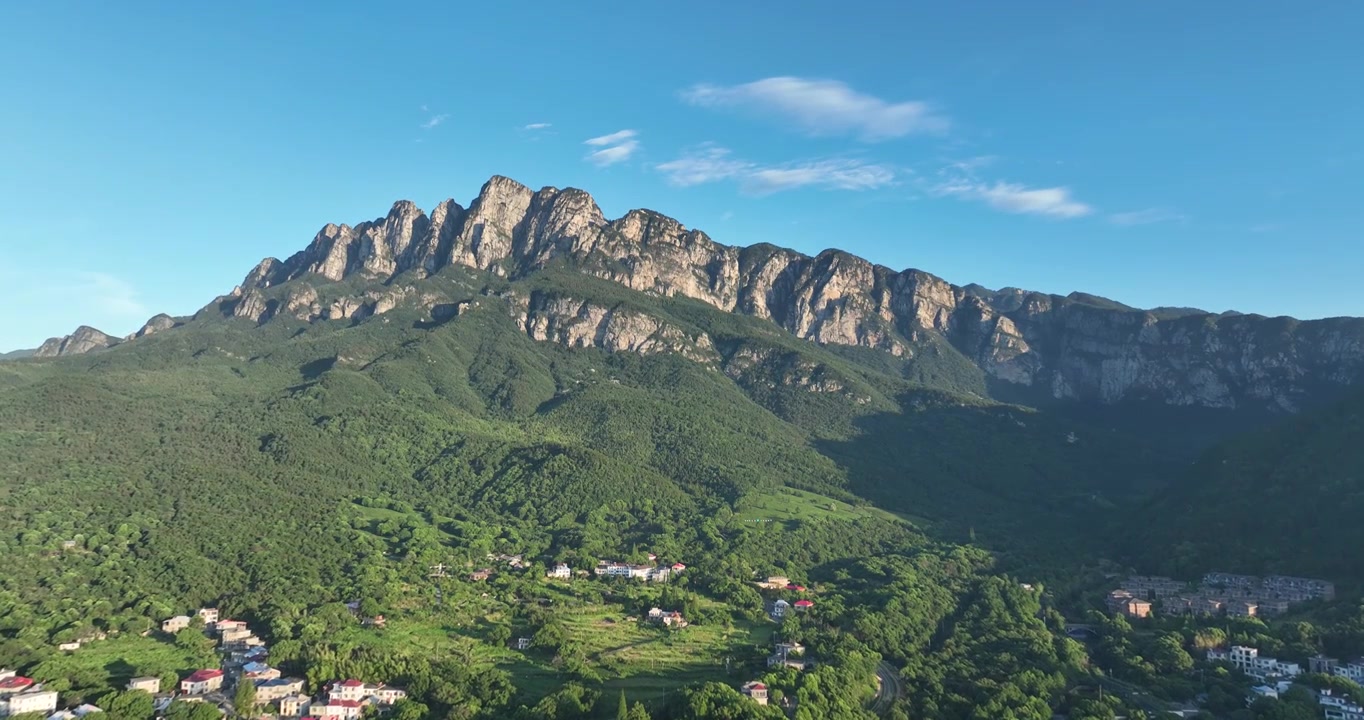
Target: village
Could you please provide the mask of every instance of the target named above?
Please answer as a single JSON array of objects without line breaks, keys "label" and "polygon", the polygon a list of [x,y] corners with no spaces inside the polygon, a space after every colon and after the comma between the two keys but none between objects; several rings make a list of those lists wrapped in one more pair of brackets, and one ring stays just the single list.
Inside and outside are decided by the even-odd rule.
[{"label": "village", "polygon": [[[124,689],[150,694],[157,717],[163,717],[173,703],[200,703],[216,709],[220,715],[309,720],[356,720],[363,715],[386,712],[408,695],[403,688],[349,678],[337,678],[310,692],[304,679],[287,676],[270,664],[270,646],[245,621],[222,617],[218,608],[207,607],[161,620],[158,631],[169,638],[188,630],[199,630],[212,639],[219,662],[216,667],[202,667],[182,675],[174,687],[166,687],[162,676],[130,677]],[[59,709],[60,693],[12,670],[0,669],[0,717],[37,713],[49,720],[75,720],[104,709],[88,703]],[[544,572],[545,582],[572,582],[576,580],[631,581],[642,583],[667,583],[688,569],[682,562],[659,563],[656,555],[648,554],[648,565],[602,559],[591,571],[575,570],[565,563],[551,563]],[[804,596],[791,602],[780,595],[806,595],[808,589],[782,576],[769,576],[751,583],[771,596],[765,603],[767,620],[779,624],[789,614],[809,611],[815,603]],[[773,640],[765,664],[768,669],[788,668],[803,672],[816,666],[801,643]],[[534,567],[519,554],[488,554],[488,565],[469,571],[461,577],[471,583],[485,583],[504,569],[525,572]],[[683,631],[692,622],[677,608],[651,607],[639,616],[625,619],[671,631]],[[345,603],[360,627],[382,629],[389,623],[384,615],[364,616],[359,600]],[[769,703],[768,687],[759,680],[749,680],[738,687],[739,692],[761,706]],[[237,692],[245,682],[254,686],[252,709],[235,708]],[[530,637],[516,637],[506,644],[511,651],[529,652],[534,648]],[[97,636],[82,642],[63,643],[57,649],[66,653],[78,652],[84,644],[105,639]],[[444,564],[433,566],[429,577],[436,580],[453,577]],[[791,698],[782,698],[783,707],[792,708]]]},{"label": "village", "polygon": [[1189,583],[1162,576],[1130,576],[1107,596],[1108,610],[1132,617],[1145,618],[1156,612],[1168,615],[1185,614],[1208,616],[1222,615],[1247,617],[1280,615],[1294,605],[1313,600],[1332,600],[1335,596],[1334,584],[1324,580],[1287,576],[1270,576],[1262,577],[1216,572],[1209,572],[1197,583]]}]

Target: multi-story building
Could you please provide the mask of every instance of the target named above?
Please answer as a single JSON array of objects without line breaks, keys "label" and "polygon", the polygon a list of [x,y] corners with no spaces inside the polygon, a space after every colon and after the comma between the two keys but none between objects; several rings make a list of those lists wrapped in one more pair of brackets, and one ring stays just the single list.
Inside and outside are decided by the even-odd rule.
[{"label": "multi-story building", "polygon": [[131,678],[126,685],[126,689],[130,691],[142,691],[152,695],[159,693],[160,689],[160,677],[150,676]]},{"label": "multi-story building", "polygon": [[274,678],[256,682],[256,699],[258,703],[264,704],[274,702],[290,696],[302,694],[304,686],[304,681],[296,678]]},{"label": "multi-story building", "polygon": [[221,669],[211,668],[196,671],[181,681],[180,685],[182,694],[193,696],[201,695],[221,689],[225,675]]},{"label": "multi-story building", "polygon": [[768,690],[765,684],[758,681],[752,681],[742,685],[741,692],[752,699],[760,705],[764,705],[768,704]]},{"label": "multi-story building", "polygon": [[161,626],[162,631],[168,633],[176,633],[190,626],[190,617],[185,615],[180,615],[164,620]]},{"label": "multi-story building", "polygon": [[56,691],[45,690],[39,685],[35,685],[23,691],[0,698],[0,715],[12,716],[28,713],[41,713],[46,715],[56,710],[58,695]]}]

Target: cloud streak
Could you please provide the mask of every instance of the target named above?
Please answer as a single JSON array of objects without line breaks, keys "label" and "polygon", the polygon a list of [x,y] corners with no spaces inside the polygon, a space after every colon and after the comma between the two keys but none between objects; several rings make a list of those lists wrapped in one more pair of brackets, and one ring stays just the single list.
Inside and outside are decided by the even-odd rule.
[{"label": "cloud streak", "polygon": [[1116,213],[1109,215],[1109,220],[1112,224],[1124,227],[1129,227],[1154,224],[1166,222],[1179,222],[1185,220],[1185,215],[1169,209],[1157,207],[1134,211]]},{"label": "cloud streak", "polygon": [[704,145],[684,153],[676,159],[656,166],[671,185],[683,187],[726,181],[737,182],[742,193],[760,196],[800,188],[816,188],[826,190],[871,190],[888,185],[895,180],[895,172],[886,166],[853,159],[835,158],[766,165],[737,158],[727,149],[714,145]]},{"label": "cloud streak", "polygon": [[940,184],[933,189],[935,193],[942,196],[953,196],[983,202],[993,208],[1007,213],[1035,215],[1063,219],[1071,219],[1085,216],[1093,213],[1093,208],[1074,199],[1068,187],[1031,188],[1021,184],[1001,181],[986,183],[968,180],[958,180]]},{"label": "cloud streak", "polygon": [[616,164],[629,159],[641,146],[637,138],[638,133],[634,130],[625,129],[610,134],[592,138],[586,140],[582,143],[590,147],[600,148],[589,153],[584,159],[600,167],[604,167]]},{"label": "cloud streak", "polygon": [[426,130],[432,129],[440,125],[447,120],[451,116],[448,114],[438,114],[431,117],[420,125],[421,129]]},{"label": "cloud streak", "polygon": [[806,134],[818,136],[852,135],[866,142],[877,142],[913,134],[933,134],[945,132],[950,126],[950,119],[936,112],[930,104],[922,101],[889,102],[875,96],[859,92],[839,81],[782,76],[767,78],[744,84],[730,86],[698,84],[681,92],[684,102],[700,107],[734,110],[760,116],[772,117],[793,124]]}]

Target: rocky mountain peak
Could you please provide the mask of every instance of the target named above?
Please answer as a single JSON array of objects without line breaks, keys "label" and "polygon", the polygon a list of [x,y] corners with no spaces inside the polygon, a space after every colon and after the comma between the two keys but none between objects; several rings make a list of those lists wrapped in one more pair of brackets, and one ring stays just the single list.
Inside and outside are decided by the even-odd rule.
[{"label": "rocky mountain peak", "polygon": [[86,353],[109,348],[122,341],[118,338],[107,334],[90,326],[81,325],[71,334],[64,337],[56,337],[46,340],[34,353],[33,357],[53,357]]}]

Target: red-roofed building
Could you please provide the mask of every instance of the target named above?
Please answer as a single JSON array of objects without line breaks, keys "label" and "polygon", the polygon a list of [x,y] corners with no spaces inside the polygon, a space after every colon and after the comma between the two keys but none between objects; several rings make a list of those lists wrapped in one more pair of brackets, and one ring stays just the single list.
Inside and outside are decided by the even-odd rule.
[{"label": "red-roofed building", "polygon": [[681,572],[685,570],[687,566],[684,564],[679,562],[672,565],[671,568],[672,572]]},{"label": "red-roofed building", "polygon": [[785,586],[785,589],[789,591],[801,592],[805,592],[806,588],[805,586],[792,583]]},{"label": "red-roofed building", "polygon": [[741,692],[752,699],[760,705],[766,705],[768,702],[768,689],[763,683],[756,681],[752,681],[742,686]]},{"label": "red-roofed building", "polygon": [[33,685],[34,681],[30,678],[16,675],[0,679],[0,696],[13,694],[24,691]]},{"label": "red-roofed building", "polygon": [[214,668],[212,669],[203,669],[196,671],[181,681],[180,685],[182,693],[188,695],[201,695],[221,689],[224,678],[223,670]]},{"label": "red-roofed building", "polygon": [[793,603],[794,607],[799,610],[806,610],[814,606],[814,602],[807,599],[801,599],[803,600],[798,600]]},{"label": "red-roofed building", "polygon": [[353,720],[360,717],[363,711],[364,704],[356,700],[338,700],[334,699],[319,707],[315,705],[310,709],[321,718],[329,718],[343,720]]}]

